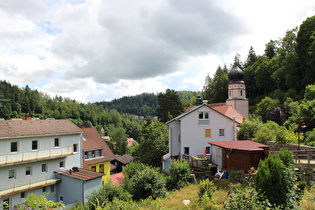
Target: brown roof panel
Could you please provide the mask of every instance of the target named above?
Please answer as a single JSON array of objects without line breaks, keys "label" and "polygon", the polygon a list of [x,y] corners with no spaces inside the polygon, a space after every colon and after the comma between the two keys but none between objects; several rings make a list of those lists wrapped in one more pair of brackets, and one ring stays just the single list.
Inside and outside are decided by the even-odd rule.
[{"label": "brown roof panel", "polygon": [[218,146],[223,148],[240,150],[253,151],[264,150],[264,148],[269,148],[269,146],[267,145],[262,144],[248,140],[243,140],[239,141],[226,141],[208,142],[208,143],[212,145]]},{"label": "brown roof panel", "polygon": [[127,154],[125,154],[125,155],[117,157],[116,160],[124,164],[126,164],[133,160],[134,158],[131,156]]},{"label": "brown roof panel", "polygon": [[60,135],[73,134],[78,134],[82,133],[81,129],[74,124],[68,120],[12,120],[6,121],[2,120],[4,121],[0,121],[0,139],[25,137],[42,136]]},{"label": "brown roof panel", "polygon": [[101,173],[95,172],[81,168],[79,168],[77,169],[79,170],[74,172],[71,168],[71,173],[70,170],[62,171],[64,172],[59,172],[59,174],[63,175],[77,179],[84,181],[86,181],[98,178],[103,176],[103,174]]},{"label": "brown roof panel", "polygon": [[103,153],[101,157],[83,161],[84,168],[88,168],[88,164],[95,163],[103,161],[110,160],[115,158],[115,156],[108,146],[106,142],[104,140],[100,135],[96,129],[97,128],[81,128],[83,131],[83,151],[87,151],[103,149]]}]

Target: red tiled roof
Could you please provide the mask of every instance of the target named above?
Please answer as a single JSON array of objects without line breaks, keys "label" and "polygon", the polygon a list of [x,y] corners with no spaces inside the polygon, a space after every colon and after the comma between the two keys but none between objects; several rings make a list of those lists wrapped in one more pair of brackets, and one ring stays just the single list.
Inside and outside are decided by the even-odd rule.
[{"label": "red tiled roof", "polygon": [[127,138],[127,142],[129,143],[133,143],[135,140],[132,138]]},{"label": "red tiled roof", "polygon": [[212,107],[212,108],[221,113],[227,116],[232,119],[234,119],[235,116],[235,121],[241,123],[243,122],[243,116],[236,110],[232,107],[228,105],[223,105],[225,106],[216,106]]},{"label": "red tiled roof", "polygon": [[84,160],[83,163],[83,168],[88,169],[88,164],[95,163],[107,160],[113,159],[116,157],[115,156],[110,149],[104,140],[95,128],[81,128],[83,131],[83,151],[87,151],[96,150],[102,149],[103,151],[102,157],[98,158],[94,158],[90,160]]},{"label": "red tiled roof", "polygon": [[12,120],[6,121],[2,120],[0,123],[0,139],[11,138],[25,137],[44,136],[62,135],[71,134],[78,134],[82,133],[81,129],[74,124],[68,120]]},{"label": "red tiled roof", "polygon": [[134,158],[131,156],[127,154],[125,154],[125,155],[117,157],[116,160],[124,164],[126,164],[133,160]]},{"label": "red tiled roof", "polygon": [[73,169],[71,173],[70,174],[70,170],[67,170],[59,173],[59,174],[74,178],[84,181],[86,181],[101,177],[104,175],[101,173],[95,172],[81,168],[79,168],[77,172],[73,172]]},{"label": "red tiled roof", "polygon": [[212,145],[218,146],[223,148],[240,150],[253,151],[264,150],[264,148],[269,148],[269,146],[267,145],[262,144],[248,140],[244,140],[240,141],[226,141],[208,142],[208,143]]},{"label": "red tiled roof", "polygon": [[[243,122],[243,117],[237,110],[230,106],[225,103],[215,103],[211,104],[205,104],[209,107],[210,107],[220,113],[232,119],[235,117],[235,121],[241,123]],[[185,112],[186,112],[196,107],[196,105],[192,105],[188,107]]]},{"label": "red tiled roof", "polygon": [[111,171],[117,168],[118,167],[113,164],[110,164],[110,171]]},{"label": "red tiled roof", "polygon": [[123,184],[124,178],[124,176],[122,172],[121,172],[119,173],[118,173],[110,175],[111,180],[112,184],[116,185],[120,185]]}]

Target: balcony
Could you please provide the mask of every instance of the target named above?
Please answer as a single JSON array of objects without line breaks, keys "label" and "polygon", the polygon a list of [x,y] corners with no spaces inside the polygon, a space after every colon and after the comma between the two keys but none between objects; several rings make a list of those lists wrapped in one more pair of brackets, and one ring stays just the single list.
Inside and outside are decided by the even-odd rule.
[{"label": "balcony", "polygon": [[67,156],[72,155],[74,154],[73,150],[73,146],[67,146],[69,147],[52,148],[54,149],[45,150],[33,151],[29,152],[15,153],[3,155],[0,155],[0,167],[8,166],[9,165],[22,164],[28,162],[32,162],[40,160],[51,159],[63,157]]},{"label": "balcony", "polygon": [[0,185],[0,198],[14,194],[27,191],[38,188],[42,187],[47,186],[53,185],[60,181],[60,179],[57,175],[54,175],[50,176],[45,176],[37,177],[32,179],[24,180],[8,184],[2,185]]}]

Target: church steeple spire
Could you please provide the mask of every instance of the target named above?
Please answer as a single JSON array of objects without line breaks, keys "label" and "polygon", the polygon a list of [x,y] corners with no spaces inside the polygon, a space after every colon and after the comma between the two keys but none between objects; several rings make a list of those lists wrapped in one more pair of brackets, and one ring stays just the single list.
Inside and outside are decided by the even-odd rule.
[{"label": "church steeple spire", "polygon": [[228,75],[229,79],[228,90],[228,98],[226,102],[226,104],[231,106],[241,113],[241,114],[247,118],[249,114],[248,107],[249,109],[248,100],[246,97],[246,86],[244,80],[244,73],[239,67],[239,59],[236,55],[235,58],[233,66]]}]

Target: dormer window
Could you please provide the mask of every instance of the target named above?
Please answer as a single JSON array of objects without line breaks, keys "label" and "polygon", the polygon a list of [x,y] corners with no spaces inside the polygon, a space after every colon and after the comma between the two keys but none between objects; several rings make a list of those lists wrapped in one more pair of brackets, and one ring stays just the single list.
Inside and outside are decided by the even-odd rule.
[{"label": "dormer window", "polygon": [[208,125],[209,123],[209,112],[199,112],[199,125]]}]

